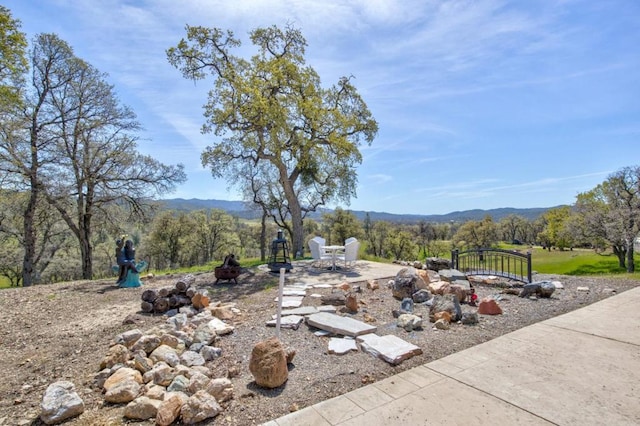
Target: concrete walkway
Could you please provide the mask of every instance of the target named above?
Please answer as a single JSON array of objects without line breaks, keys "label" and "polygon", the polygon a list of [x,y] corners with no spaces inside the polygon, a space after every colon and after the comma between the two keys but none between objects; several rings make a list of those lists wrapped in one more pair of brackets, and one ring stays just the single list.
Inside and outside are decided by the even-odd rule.
[{"label": "concrete walkway", "polygon": [[633,289],[573,312],[532,325],[490,341],[402,373],[266,423],[266,426],[339,426],[446,425],[640,425],[640,287]]}]

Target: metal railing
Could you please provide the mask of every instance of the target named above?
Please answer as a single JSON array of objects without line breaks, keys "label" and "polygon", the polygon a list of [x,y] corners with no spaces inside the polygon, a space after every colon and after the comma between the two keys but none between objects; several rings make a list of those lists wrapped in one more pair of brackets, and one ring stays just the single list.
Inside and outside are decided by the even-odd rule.
[{"label": "metal railing", "polygon": [[468,275],[494,275],[528,283],[532,283],[531,252],[524,254],[516,251],[490,248],[482,248],[463,251],[456,250],[452,250],[451,254],[452,258],[452,268],[456,269]]}]

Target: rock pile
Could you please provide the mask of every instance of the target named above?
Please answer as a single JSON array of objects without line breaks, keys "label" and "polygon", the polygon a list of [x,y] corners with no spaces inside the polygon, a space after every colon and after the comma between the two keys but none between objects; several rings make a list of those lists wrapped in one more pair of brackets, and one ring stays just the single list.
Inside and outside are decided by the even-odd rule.
[{"label": "rock pile", "polygon": [[100,366],[102,370],[95,376],[95,384],[103,389],[105,400],[110,403],[125,404],[124,417],[137,420],[155,419],[157,425],[169,425],[179,419],[183,424],[191,424],[215,417],[223,410],[222,405],[234,397],[233,383],[226,377],[215,378],[205,363],[219,357],[222,351],[214,345],[219,336],[231,334],[235,329],[216,316],[228,317],[233,305],[219,305],[198,309],[193,306],[183,306],[161,326],[144,332],[137,329],[130,330],[116,336]]}]

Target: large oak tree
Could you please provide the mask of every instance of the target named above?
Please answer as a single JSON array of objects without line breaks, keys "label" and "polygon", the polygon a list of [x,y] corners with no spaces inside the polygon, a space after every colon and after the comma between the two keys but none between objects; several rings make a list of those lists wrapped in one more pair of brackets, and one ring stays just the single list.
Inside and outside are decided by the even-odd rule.
[{"label": "large oak tree", "polygon": [[283,205],[290,216],[293,253],[304,253],[303,217],[305,211],[311,211],[332,201],[348,201],[355,193],[357,180],[356,167],[363,160],[358,146],[373,141],[378,129],[377,123],[349,78],[343,77],[331,87],[324,88],[316,71],[305,63],[306,41],[299,30],[291,28],[280,29],[274,26],[252,30],[249,37],[259,52],[248,61],[230,52],[241,44],[231,31],[187,26],[187,37],[176,46],[167,50],[168,61],[181,71],[186,79],[200,80],[212,75],[214,84],[205,107],[203,132],[211,132],[220,137],[202,153],[202,163],[211,169],[213,176],[226,178],[230,184],[246,188],[242,180],[248,177],[233,172],[244,169],[236,163],[246,163],[256,167],[267,164],[265,177],[276,176],[273,182],[280,188]]}]

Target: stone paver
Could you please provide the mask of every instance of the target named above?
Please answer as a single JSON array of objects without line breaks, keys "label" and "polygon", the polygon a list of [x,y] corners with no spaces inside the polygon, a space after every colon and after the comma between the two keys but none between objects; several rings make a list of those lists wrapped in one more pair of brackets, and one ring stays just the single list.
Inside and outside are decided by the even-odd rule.
[{"label": "stone paver", "polygon": [[307,319],[307,323],[312,326],[320,329],[329,331],[335,334],[354,337],[369,333],[374,333],[378,327],[353,319],[326,312],[321,312],[319,313],[310,315]]}]

